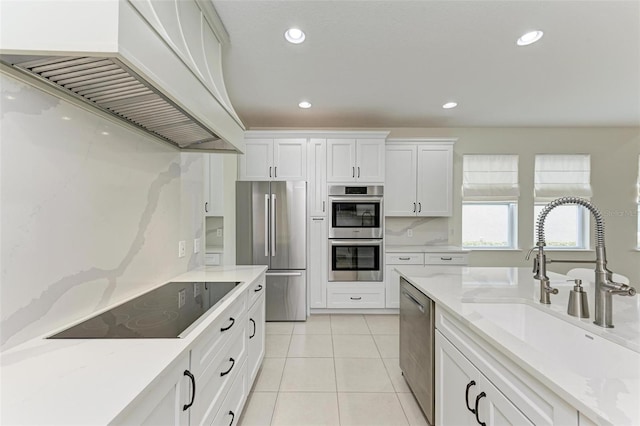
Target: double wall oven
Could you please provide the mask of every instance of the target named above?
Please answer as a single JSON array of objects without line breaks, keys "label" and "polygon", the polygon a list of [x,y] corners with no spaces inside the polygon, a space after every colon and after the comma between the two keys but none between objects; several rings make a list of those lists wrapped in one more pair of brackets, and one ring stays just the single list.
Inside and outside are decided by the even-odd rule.
[{"label": "double wall oven", "polygon": [[330,216],[329,239],[329,281],[383,281],[383,241],[384,227],[383,186],[357,186],[331,185],[329,189],[329,208]]}]

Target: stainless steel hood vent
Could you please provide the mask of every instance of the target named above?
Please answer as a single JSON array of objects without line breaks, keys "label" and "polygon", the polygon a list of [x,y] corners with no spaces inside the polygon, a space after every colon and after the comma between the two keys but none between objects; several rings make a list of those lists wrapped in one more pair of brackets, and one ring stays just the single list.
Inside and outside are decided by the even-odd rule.
[{"label": "stainless steel hood vent", "polygon": [[150,84],[116,58],[84,57],[57,57],[51,56],[34,58],[17,56],[10,58],[5,57],[2,59],[18,59],[18,62],[10,61],[13,66],[88,102],[99,109],[126,121],[180,148],[236,151],[235,147],[223,140],[165,96],[158,91]]}]

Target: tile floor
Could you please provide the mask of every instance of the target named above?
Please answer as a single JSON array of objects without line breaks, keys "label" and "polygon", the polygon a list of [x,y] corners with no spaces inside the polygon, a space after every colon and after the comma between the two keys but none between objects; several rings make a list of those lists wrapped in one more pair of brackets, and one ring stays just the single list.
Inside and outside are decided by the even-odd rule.
[{"label": "tile floor", "polygon": [[238,424],[242,426],[288,425],[295,426],[323,425],[338,426],[362,425],[366,426],[427,425],[425,418],[402,376],[399,368],[398,315],[313,315],[305,323],[267,323],[266,355]]}]

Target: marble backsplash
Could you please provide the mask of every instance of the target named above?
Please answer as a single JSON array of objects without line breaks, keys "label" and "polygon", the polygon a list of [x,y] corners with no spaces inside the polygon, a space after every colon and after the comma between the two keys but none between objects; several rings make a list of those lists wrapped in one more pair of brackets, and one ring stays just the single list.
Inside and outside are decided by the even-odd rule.
[{"label": "marble backsplash", "polygon": [[[203,222],[201,208],[203,201],[203,154],[182,153],[146,135],[2,73],[0,77],[1,101],[0,137],[1,239],[0,338],[3,351],[33,337],[43,335],[203,264],[203,252],[193,254],[194,238],[200,238],[204,247]],[[186,240],[187,257],[178,258],[178,243]]]},{"label": "marble backsplash", "polygon": [[[387,217],[385,220],[385,243],[388,245],[449,245],[449,240],[448,235],[449,219],[445,217]],[[412,237],[407,236],[410,229],[412,232]]]}]

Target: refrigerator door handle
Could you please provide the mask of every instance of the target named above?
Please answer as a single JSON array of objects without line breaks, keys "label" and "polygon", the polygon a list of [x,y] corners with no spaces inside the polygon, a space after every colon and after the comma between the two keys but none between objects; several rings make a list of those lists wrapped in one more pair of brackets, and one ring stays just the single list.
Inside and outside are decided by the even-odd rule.
[{"label": "refrigerator door handle", "polygon": [[264,216],[265,224],[264,223],[265,240],[264,238],[265,244],[265,257],[269,257],[269,194],[264,194],[265,200],[265,205],[264,209],[265,209]]},{"label": "refrigerator door handle", "polygon": [[302,276],[302,272],[266,272],[265,276]]},{"label": "refrigerator door handle", "polygon": [[271,256],[274,257],[276,256],[276,238],[277,232],[276,225],[277,207],[276,209],[277,204],[276,195],[271,193],[271,199],[272,203],[271,214]]}]

